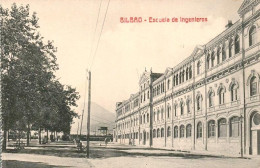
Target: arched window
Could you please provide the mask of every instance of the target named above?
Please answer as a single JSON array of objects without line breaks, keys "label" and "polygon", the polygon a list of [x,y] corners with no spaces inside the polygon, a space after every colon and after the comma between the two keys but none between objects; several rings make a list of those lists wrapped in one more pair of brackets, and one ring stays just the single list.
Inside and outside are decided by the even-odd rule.
[{"label": "arched window", "polygon": [[233,84],[231,87],[231,101],[236,101],[238,99],[237,94],[237,88],[236,84]]},{"label": "arched window", "polygon": [[217,52],[217,64],[221,63],[220,62],[220,47],[218,47]]},{"label": "arched window", "polygon": [[197,125],[197,138],[202,138],[202,123],[200,121]]},{"label": "arched window", "polygon": [[161,137],[164,137],[164,128],[161,128]]},{"label": "arched window", "polygon": [[177,114],[177,104],[175,104],[174,107],[174,115],[176,118]]},{"label": "arched window", "polygon": [[167,117],[169,120],[170,117],[171,107],[172,106],[168,105],[167,110]]},{"label": "arched window", "polygon": [[162,86],[158,85],[158,96],[161,92],[161,87]]},{"label": "arched window", "polygon": [[230,137],[238,137],[239,135],[239,124],[240,120],[239,117],[235,116],[231,118],[230,121]]},{"label": "arched window", "polygon": [[235,38],[235,54],[239,53],[240,51],[240,40],[238,34]]},{"label": "arched window", "polygon": [[178,85],[178,73],[176,76],[176,85]]},{"label": "arched window", "polygon": [[180,128],[180,138],[183,138],[184,136],[184,129],[185,131],[184,125],[181,125]]},{"label": "arched window", "polygon": [[209,107],[212,107],[213,105],[213,97],[214,95],[212,91],[209,93]]},{"label": "arched window", "polygon": [[197,109],[198,111],[201,110],[201,100],[202,102],[201,98],[202,100],[201,96],[197,96],[197,103],[196,101],[197,105]]},{"label": "arched window", "polygon": [[193,78],[192,77],[192,66],[190,66],[189,69],[189,79]]},{"label": "arched window", "polygon": [[[155,122],[156,116],[156,112],[154,112],[154,116],[153,117]],[[154,111],[155,111],[155,110],[154,109]]]},{"label": "arched window", "polygon": [[175,126],[174,129],[174,138],[178,138],[178,126]]},{"label": "arched window", "polygon": [[182,100],[180,103],[180,107],[181,115],[185,114],[184,113],[184,104]]},{"label": "arched window", "polygon": [[211,53],[211,66],[214,67],[215,58],[215,54],[213,50]]},{"label": "arched window", "polygon": [[251,46],[255,44],[256,44],[257,37],[256,34],[256,27],[254,26],[252,26],[249,31],[249,46]]},{"label": "arched window", "polygon": [[223,118],[219,120],[218,123],[218,136],[221,137],[226,137],[227,135],[227,123],[225,118]]},{"label": "arched window", "polygon": [[182,81],[182,72],[180,72],[179,75],[179,82],[181,85]]},{"label": "arched window", "polygon": [[250,80],[250,96],[253,96],[257,94],[257,80],[255,76],[253,76]]},{"label": "arched window", "polygon": [[143,123],[145,123],[145,119],[146,117],[144,113],[143,118]]},{"label": "arched window", "polygon": [[149,113],[147,113],[147,122],[149,122]]},{"label": "arched window", "polygon": [[170,125],[167,129],[167,137],[170,137],[171,135],[171,129]]},{"label": "arched window", "polygon": [[229,53],[229,58],[232,57],[232,44],[233,46],[231,38],[228,45]]},{"label": "arched window", "polygon": [[186,71],[186,80],[190,79],[189,78],[189,68],[187,66]]},{"label": "arched window", "polygon": [[168,79],[167,86],[168,91],[170,88],[170,79]]},{"label": "arched window", "polygon": [[157,122],[159,120],[160,114],[160,110],[158,108],[157,113]]},{"label": "arched window", "polygon": [[222,61],[225,61],[226,59],[226,51],[225,44],[223,44],[222,49]]},{"label": "arched window", "polygon": [[158,127],[157,132],[157,137],[160,137],[160,129]]},{"label": "arched window", "polygon": [[175,86],[175,76],[174,74],[173,81],[173,86]]},{"label": "arched window", "polygon": [[191,137],[192,128],[191,124],[188,124],[186,127],[186,138]]},{"label": "arched window", "polygon": [[185,70],[183,70],[182,75],[182,82],[184,82],[185,78]]},{"label": "arched window", "polygon": [[190,99],[187,99],[186,105],[187,107],[187,113],[190,113],[191,112],[190,107],[190,101],[191,103]]},{"label": "arched window", "polygon": [[147,95],[148,100],[150,96],[149,95],[150,92],[148,90]]},{"label": "arched window", "polygon": [[210,67],[210,55],[208,53],[207,60],[207,69],[211,68]]},{"label": "arched window", "polygon": [[200,74],[200,68],[201,64],[199,60],[197,63],[197,74]]},{"label": "arched window", "polygon": [[219,104],[224,104],[224,93],[225,95],[224,90],[222,87],[219,91]]},{"label": "arched window", "polygon": [[153,129],[153,138],[156,138],[156,131],[157,130]]},{"label": "arched window", "polygon": [[161,118],[163,121],[164,117],[164,108],[161,108]]},{"label": "arched window", "polygon": [[208,122],[208,137],[214,137],[215,135],[215,122],[216,121],[212,120]]}]

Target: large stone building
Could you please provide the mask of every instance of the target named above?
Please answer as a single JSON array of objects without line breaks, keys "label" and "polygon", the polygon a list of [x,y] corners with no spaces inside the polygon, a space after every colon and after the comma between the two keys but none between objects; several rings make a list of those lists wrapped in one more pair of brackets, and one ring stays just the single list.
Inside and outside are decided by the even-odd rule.
[{"label": "large stone building", "polygon": [[233,24],[230,21],[225,31],[220,34],[204,45],[196,47],[190,56],[173,68],[167,68],[163,74],[145,71],[141,77],[139,83],[140,88],[139,92],[132,94],[128,100],[116,103],[116,127],[114,131],[114,140],[119,143],[122,143],[155,147],[165,147],[180,150],[205,150],[236,154],[256,155],[260,154],[260,71],[260,0],[245,0],[242,4],[238,11],[240,19]]}]

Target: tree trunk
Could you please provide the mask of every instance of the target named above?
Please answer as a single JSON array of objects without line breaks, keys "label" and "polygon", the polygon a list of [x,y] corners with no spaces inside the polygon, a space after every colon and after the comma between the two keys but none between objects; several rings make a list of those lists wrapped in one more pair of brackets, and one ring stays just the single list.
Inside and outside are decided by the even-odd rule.
[{"label": "tree trunk", "polygon": [[8,142],[10,142],[9,136],[10,134],[10,130],[8,130]]},{"label": "tree trunk", "polygon": [[49,137],[48,132],[48,128],[47,130],[47,142],[48,144]]},{"label": "tree trunk", "polygon": [[6,149],[6,142],[7,144],[6,140],[6,136],[7,132],[4,128],[4,132],[2,146],[2,150],[5,151]]},{"label": "tree trunk", "polygon": [[29,146],[30,138],[30,127],[28,123],[27,136],[27,146]]},{"label": "tree trunk", "polygon": [[38,135],[39,140],[39,144],[41,144],[41,128],[39,128],[39,137]]}]

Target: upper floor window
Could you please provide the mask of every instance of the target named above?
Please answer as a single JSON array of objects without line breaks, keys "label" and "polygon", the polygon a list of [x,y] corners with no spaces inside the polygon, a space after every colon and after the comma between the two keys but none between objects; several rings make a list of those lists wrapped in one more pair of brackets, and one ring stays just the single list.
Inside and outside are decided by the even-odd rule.
[{"label": "upper floor window", "polygon": [[155,122],[156,116],[156,112],[154,112],[154,116],[153,117]]},{"label": "upper floor window", "polygon": [[160,114],[160,110],[158,108],[157,115],[157,120],[159,120]]},{"label": "upper floor window", "polygon": [[238,98],[237,92],[237,88],[236,84],[232,84],[231,89],[231,101],[236,101]]},{"label": "upper floor window", "polygon": [[238,34],[235,38],[235,54],[239,53],[240,51],[240,40]]},{"label": "upper floor window", "polygon": [[211,68],[210,67],[210,57],[208,53],[207,60],[207,69]]},{"label": "upper floor window", "polygon": [[256,32],[256,27],[254,26],[252,26],[249,31],[249,46],[251,46],[255,44],[256,44],[256,37],[257,39]]},{"label": "upper floor window", "polygon": [[178,75],[177,73],[175,80],[176,78],[176,85],[178,85]]},{"label": "upper floor window", "polygon": [[168,105],[167,110],[167,118],[170,118],[170,115],[171,107],[172,106]]},{"label": "upper floor window", "polygon": [[173,76],[173,86],[175,86],[175,76]]},{"label": "upper floor window", "polygon": [[161,119],[164,119],[164,109],[162,107],[161,112]]},{"label": "upper floor window", "polygon": [[201,64],[199,60],[197,63],[197,74],[200,74],[200,68]]},{"label": "upper floor window", "polygon": [[201,110],[201,103],[202,99],[201,96],[197,96],[197,110]]},{"label": "upper floor window", "polygon": [[220,48],[218,46],[217,53],[217,64],[221,63],[220,62]]},{"label": "upper floor window", "polygon": [[192,66],[190,66],[189,69],[189,79],[193,78],[192,77]]},{"label": "upper floor window", "polygon": [[149,122],[149,113],[147,113],[147,122]]},{"label": "upper floor window", "polygon": [[257,80],[255,76],[253,76],[250,81],[250,96],[253,96],[257,94]]},{"label": "upper floor window", "polygon": [[202,123],[200,121],[197,125],[197,138],[202,138]]},{"label": "upper floor window", "polygon": [[181,115],[185,114],[184,113],[184,104],[182,100],[180,103],[180,107]]},{"label": "upper floor window", "polygon": [[191,103],[190,99],[187,99],[186,105],[187,107],[187,113],[190,113],[191,112],[190,107],[190,101]]},{"label": "upper floor window", "polygon": [[213,97],[214,95],[212,91],[209,93],[209,107],[212,107],[213,105]]},{"label": "upper floor window", "polygon": [[222,87],[219,91],[219,104],[224,104],[224,95],[225,93],[223,88]]},{"label": "upper floor window", "polygon": [[186,71],[186,80],[190,79],[189,78],[189,68],[187,66]]},{"label": "upper floor window", "polygon": [[211,66],[214,67],[215,58],[215,54],[214,51],[212,51],[211,56]]},{"label": "upper floor window", "polygon": [[177,104],[175,104],[174,107],[174,115],[176,118],[177,114]]},{"label": "upper floor window", "polygon": [[147,95],[148,100],[150,96],[150,92],[148,90]]},{"label": "upper floor window", "polygon": [[231,38],[228,45],[229,53],[229,58],[232,57],[232,44],[233,46]]},{"label": "upper floor window", "polygon": [[181,85],[182,79],[182,72],[180,72],[179,75],[179,82]]},{"label": "upper floor window", "polygon": [[225,44],[223,44],[222,49],[222,61],[225,61],[226,59],[226,53]]},{"label": "upper floor window", "polygon": [[168,79],[167,86],[168,91],[170,88],[170,79]]},{"label": "upper floor window", "polygon": [[185,70],[183,70],[182,75],[182,82],[184,82],[185,76]]}]

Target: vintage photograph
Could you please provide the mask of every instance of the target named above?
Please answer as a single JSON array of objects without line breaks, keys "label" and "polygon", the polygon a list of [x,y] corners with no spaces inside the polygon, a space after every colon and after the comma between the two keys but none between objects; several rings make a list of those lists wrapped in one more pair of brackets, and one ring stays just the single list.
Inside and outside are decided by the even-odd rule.
[{"label": "vintage photograph", "polygon": [[260,164],[260,0],[89,0],[2,0],[0,6],[0,52],[1,57],[0,96],[1,135],[0,168],[53,168],[57,167],[82,168],[135,168],[139,167],[152,168],[164,167],[179,168],[259,168]]}]

